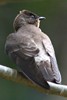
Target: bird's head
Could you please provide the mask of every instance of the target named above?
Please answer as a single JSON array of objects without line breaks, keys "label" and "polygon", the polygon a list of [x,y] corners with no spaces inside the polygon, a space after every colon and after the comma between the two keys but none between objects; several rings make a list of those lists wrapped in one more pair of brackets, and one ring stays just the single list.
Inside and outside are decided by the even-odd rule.
[{"label": "bird's head", "polygon": [[41,26],[40,25],[40,20],[45,19],[45,17],[40,17],[36,14],[30,11],[26,10],[21,10],[23,11],[20,11],[18,15],[16,17],[13,24],[14,28],[16,31],[21,27],[23,26],[21,25],[31,24],[36,26],[37,27]]}]

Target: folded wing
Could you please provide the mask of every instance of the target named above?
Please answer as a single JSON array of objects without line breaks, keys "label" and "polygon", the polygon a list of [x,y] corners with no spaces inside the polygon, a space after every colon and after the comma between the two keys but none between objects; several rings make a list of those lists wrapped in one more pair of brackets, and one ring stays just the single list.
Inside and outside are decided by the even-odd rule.
[{"label": "folded wing", "polygon": [[44,38],[43,41],[43,45],[45,49],[47,54],[50,58],[51,67],[46,67],[47,72],[49,76],[50,77],[51,77],[56,80],[54,81],[57,83],[61,83],[61,75],[59,71],[56,59],[54,49],[51,42],[49,38],[47,36],[47,42]]}]

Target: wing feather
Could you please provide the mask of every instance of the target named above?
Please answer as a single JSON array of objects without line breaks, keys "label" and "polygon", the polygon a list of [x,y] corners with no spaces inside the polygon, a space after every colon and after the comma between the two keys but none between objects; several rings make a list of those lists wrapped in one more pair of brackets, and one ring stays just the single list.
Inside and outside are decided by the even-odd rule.
[{"label": "wing feather", "polygon": [[[48,55],[49,56],[50,56],[51,67],[52,73],[54,75],[52,75],[54,78],[56,82],[57,83],[61,83],[61,75],[59,70],[58,67],[57,61],[55,55],[54,49],[52,44],[49,38],[47,36],[47,42],[44,38],[43,41],[43,45]],[[47,68],[46,66],[47,71],[49,71]]]},{"label": "wing feather", "polygon": [[10,34],[7,38],[6,44],[5,47],[7,54],[9,53],[9,54],[13,52],[19,51],[22,56],[22,54],[27,56],[29,57],[32,57],[38,54],[39,50],[37,47],[37,46],[33,39],[29,38],[31,37],[24,36],[20,34],[21,35],[16,34],[12,34],[14,33]]}]

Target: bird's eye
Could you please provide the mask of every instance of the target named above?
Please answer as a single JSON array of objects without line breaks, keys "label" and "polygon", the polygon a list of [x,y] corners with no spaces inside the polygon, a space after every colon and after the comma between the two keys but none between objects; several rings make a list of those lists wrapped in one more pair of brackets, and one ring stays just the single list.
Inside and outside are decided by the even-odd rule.
[{"label": "bird's eye", "polygon": [[35,18],[35,16],[33,15],[31,15],[31,18]]}]

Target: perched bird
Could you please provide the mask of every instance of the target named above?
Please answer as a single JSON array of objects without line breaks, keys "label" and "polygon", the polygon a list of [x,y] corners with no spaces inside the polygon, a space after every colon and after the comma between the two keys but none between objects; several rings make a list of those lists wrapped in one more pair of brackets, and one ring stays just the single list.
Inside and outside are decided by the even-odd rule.
[{"label": "perched bird", "polygon": [[49,81],[59,84],[60,82],[61,84],[61,75],[59,71],[55,55],[55,52],[53,46],[49,37],[44,33],[43,33],[39,27],[40,25],[40,20],[44,19],[46,17],[40,17],[36,14],[30,11],[26,10],[21,10],[23,11],[20,11],[18,15],[16,17],[13,24],[14,29],[14,33],[9,34],[6,41],[5,45],[5,49],[7,54],[8,55],[12,58],[18,67],[18,70],[22,73],[29,79],[33,82],[44,88],[48,89],[50,88],[48,83],[46,82]]}]

